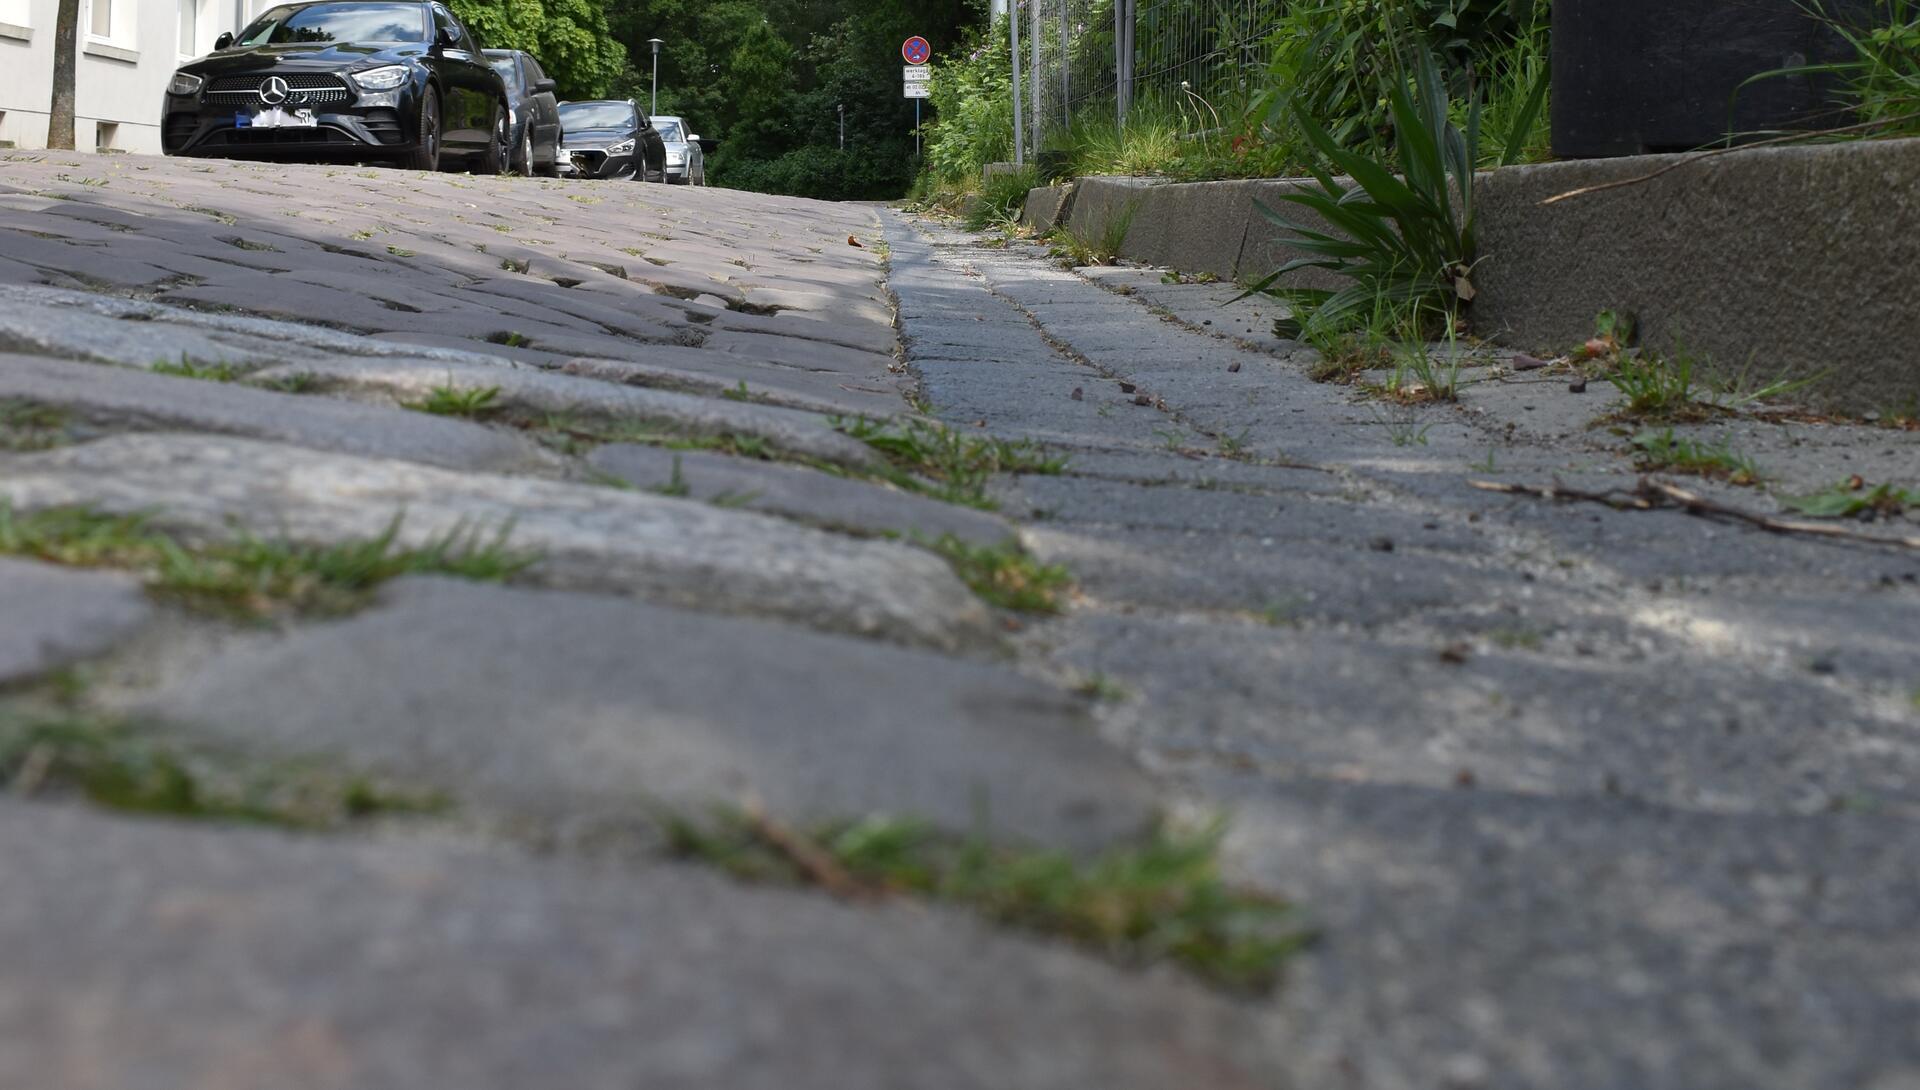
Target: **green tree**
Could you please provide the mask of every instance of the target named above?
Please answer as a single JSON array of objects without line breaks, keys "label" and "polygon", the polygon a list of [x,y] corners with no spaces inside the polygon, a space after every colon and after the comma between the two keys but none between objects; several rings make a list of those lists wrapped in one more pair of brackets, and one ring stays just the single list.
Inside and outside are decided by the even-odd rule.
[{"label": "green tree", "polygon": [[608,94],[628,65],[627,51],[612,37],[602,6],[589,0],[451,0],[452,7],[486,47],[520,49],[533,54],[556,83],[562,98],[597,98]]}]

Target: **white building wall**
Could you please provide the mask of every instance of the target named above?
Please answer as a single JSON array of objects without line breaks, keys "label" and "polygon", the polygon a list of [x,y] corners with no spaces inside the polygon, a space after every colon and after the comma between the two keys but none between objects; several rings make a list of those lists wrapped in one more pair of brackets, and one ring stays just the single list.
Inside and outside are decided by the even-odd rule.
[{"label": "white building wall", "polygon": [[[250,0],[81,0],[76,86],[75,146],[80,150],[103,149],[156,154],[160,152],[159,117],[165,86],[180,61],[209,52],[218,34],[235,29]],[[23,148],[45,145],[52,81],[54,24],[59,0],[0,0],[0,140]]]}]

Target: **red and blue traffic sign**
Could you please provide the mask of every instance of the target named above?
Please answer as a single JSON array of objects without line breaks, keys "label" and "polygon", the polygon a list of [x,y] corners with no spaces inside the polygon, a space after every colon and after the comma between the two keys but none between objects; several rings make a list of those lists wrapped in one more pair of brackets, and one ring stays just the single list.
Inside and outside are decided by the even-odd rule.
[{"label": "red and blue traffic sign", "polygon": [[907,39],[902,45],[902,56],[908,64],[917,65],[925,65],[931,58],[931,46],[925,38],[918,36],[914,36]]}]

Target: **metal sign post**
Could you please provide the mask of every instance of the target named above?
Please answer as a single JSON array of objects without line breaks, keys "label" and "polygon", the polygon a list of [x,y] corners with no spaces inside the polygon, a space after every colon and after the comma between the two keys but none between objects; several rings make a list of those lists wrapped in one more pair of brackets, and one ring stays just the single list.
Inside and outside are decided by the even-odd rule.
[{"label": "metal sign post", "polygon": [[925,38],[917,35],[907,39],[902,46],[902,56],[906,63],[903,73],[903,93],[905,97],[914,100],[915,114],[914,134],[915,138],[916,158],[922,153],[922,101],[930,96],[930,70],[926,66],[931,58],[931,46]]}]

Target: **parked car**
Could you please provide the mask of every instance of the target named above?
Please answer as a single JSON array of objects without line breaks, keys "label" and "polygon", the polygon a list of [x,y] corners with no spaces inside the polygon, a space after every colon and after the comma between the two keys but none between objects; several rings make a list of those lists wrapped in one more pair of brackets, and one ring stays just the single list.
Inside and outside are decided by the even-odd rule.
[{"label": "parked car", "polygon": [[563,134],[561,174],[581,178],[632,178],[645,181],[662,181],[666,166],[665,146],[659,134],[631,100],[594,100],[562,103],[558,106]]},{"label": "parked car", "polygon": [[524,176],[540,173],[549,176],[557,175],[560,161],[561,131],[554,81],[546,76],[535,58],[524,51],[488,49],[484,54],[500,74],[506,87],[509,110],[509,147],[511,151],[509,169]]},{"label": "parked car", "polygon": [[655,116],[650,118],[652,125],[661,135],[665,148],[665,166],[666,182],[678,184],[705,185],[704,156],[715,142],[690,133],[684,119],[677,116]]},{"label": "parked car", "polygon": [[307,158],[386,161],[415,169],[438,170],[453,159],[478,173],[498,173],[507,166],[509,116],[505,85],[471,35],[444,4],[420,0],[321,0],[273,6],[235,35],[221,34],[213,53],[178,68],[166,90],[162,128],[163,150],[170,155],[274,159]]}]

